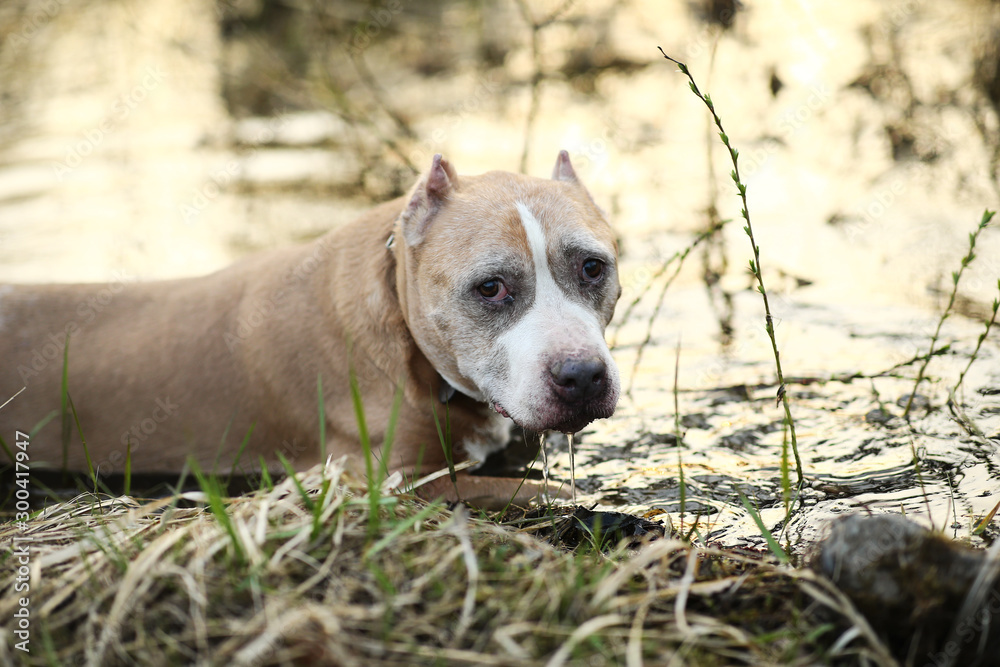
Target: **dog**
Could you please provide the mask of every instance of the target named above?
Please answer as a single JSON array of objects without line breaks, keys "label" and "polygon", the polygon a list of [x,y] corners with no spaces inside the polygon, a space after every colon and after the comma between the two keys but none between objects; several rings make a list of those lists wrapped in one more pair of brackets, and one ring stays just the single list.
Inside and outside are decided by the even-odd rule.
[{"label": "dog", "polygon": [[[620,391],[619,373],[603,336],[621,292],[617,272],[617,245],[612,229],[561,151],[550,180],[497,171],[462,177],[439,154],[406,196],[379,205],[354,221],[307,244],[261,253],[207,276],[143,283],[0,286],[0,402],[17,394],[0,412],[0,436],[10,440],[49,420],[30,440],[30,465],[87,471],[82,434],[94,469],[121,472],[128,456],[132,472],[178,473],[191,457],[204,469],[227,469],[237,460],[282,472],[279,454],[300,470],[320,462],[322,453],[347,456],[353,470],[364,471],[359,422],[353,405],[352,383],[360,396],[366,429],[377,458],[394,418],[394,442],[386,466],[410,476],[446,465],[442,436],[451,440],[454,457],[482,461],[508,444],[513,424],[535,433],[550,430],[572,433],[614,412]],[[457,489],[445,479],[422,490],[424,494],[455,494],[488,506],[490,498],[508,500],[520,481],[460,474]],[[60,426],[64,357],[71,403],[79,423]],[[320,447],[320,395],[324,406],[326,447]],[[520,498],[540,490],[528,483]]]}]

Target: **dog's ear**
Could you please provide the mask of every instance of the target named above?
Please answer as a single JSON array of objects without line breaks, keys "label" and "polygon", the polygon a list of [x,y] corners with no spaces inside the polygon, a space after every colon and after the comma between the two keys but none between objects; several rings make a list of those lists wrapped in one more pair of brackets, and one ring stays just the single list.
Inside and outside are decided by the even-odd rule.
[{"label": "dog's ear", "polygon": [[557,160],[552,175],[552,179],[561,181],[578,182],[577,176],[571,164],[568,152],[565,150],[561,150],[558,155]]},{"label": "dog's ear", "polygon": [[402,230],[408,245],[414,246],[423,241],[430,222],[443,203],[457,186],[458,177],[450,163],[439,154],[435,154],[429,171],[420,178],[411,193],[409,201],[401,216]]}]

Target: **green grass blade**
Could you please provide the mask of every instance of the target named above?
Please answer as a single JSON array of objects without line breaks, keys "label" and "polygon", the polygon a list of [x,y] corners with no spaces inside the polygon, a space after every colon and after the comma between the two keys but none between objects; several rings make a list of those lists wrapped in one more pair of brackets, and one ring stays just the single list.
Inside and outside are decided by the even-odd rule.
[{"label": "green grass blade", "polygon": [[228,437],[228,434],[235,418],[235,413],[230,418],[225,428],[218,447],[212,469],[212,475],[217,475],[219,463],[223,452],[225,448],[225,443]]},{"label": "green grass blade", "polygon": [[399,383],[396,390],[387,425],[380,458],[379,485],[383,482],[388,475],[389,463],[391,459],[391,453],[400,412],[402,407],[403,395],[403,384]]},{"label": "green grass blade", "polygon": [[57,410],[52,410],[36,424],[29,432],[29,437],[33,439],[40,431],[43,428],[61,413]]},{"label": "green grass blade", "polygon": [[350,371],[350,392],[363,453],[366,469],[367,485],[369,505],[368,530],[368,538],[373,540],[379,529],[379,513],[378,509],[380,485],[375,473],[374,460],[369,432],[367,426],[360,389],[356,374],[352,367]]},{"label": "green grass blade", "polygon": [[445,420],[444,427],[439,419],[436,408],[436,403],[432,400],[432,414],[437,431],[439,439],[449,471],[449,475],[456,493],[456,497],[458,497],[457,480],[457,476],[454,463],[452,446],[450,435],[450,422],[448,412],[448,404],[445,402]]},{"label": "green grass blade", "polygon": [[67,334],[64,349],[64,353],[61,382],[60,399],[61,431],[62,457],[62,470],[65,471],[68,467],[68,455],[72,426],[69,410],[68,373],[69,335]]},{"label": "green grass blade", "polygon": [[[74,403],[67,392],[66,397],[68,402],[71,414],[76,426],[78,435],[80,437],[88,468],[88,472],[93,482],[95,490],[98,486],[98,482],[96,472],[93,466],[92,460],[89,454],[89,450],[86,442]],[[64,469],[66,467],[64,463]]]},{"label": "green grass blade", "polygon": [[123,492],[125,496],[130,496],[131,492],[131,475],[132,471],[131,467],[132,463],[131,456],[132,451],[131,444],[131,437],[127,441],[127,446],[124,473],[124,485]]},{"label": "green grass blade", "polygon": [[263,454],[260,457],[261,470],[260,477],[260,481],[263,486],[269,492],[273,491],[274,487],[274,484],[267,466]]},{"label": "green grass blade", "polygon": [[241,445],[234,460],[229,473],[226,479],[226,488],[229,488],[231,480],[237,469],[239,462],[247,447],[257,422],[252,422],[242,441]]},{"label": "green grass blade", "polygon": [[709,95],[700,91],[687,66],[666,54],[661,47],[657,47],[665,59],[675,64],[688,79],[692,91],[707,107],[718,130],[721,141],[729,150],[733,167],[731,177],[736,185],[742,206],[741,213],[746,222],[744,230],[750,241],[753,254],[750,267],[757,283],[757,290],[762,296],[765,318],[765,328],[771,344],[777,378],[779,403],[783,404],[784,410],[789,426],[792,452],[796,463],[797,486],[800,491],[804,485],[804,472],[797,444],[797,438],[788,395],[785,389],[785,384],[768,296],[764,283],[760,260],[760,248],[755,239],[751,222],[746,191],[746,184],[742,182],[738,161],[739,151],[731,145],[720,118]]},{"label": "green grass blade", "polygon": [[238,563],[242,564],[246,562],[245,549],[237,533],[227,509],[217,477],[204,475],[195,459],[190,458],[190,466],[203,492],[207,496],[211,512],[216,518],[229,536]]},{"label": "green grass blade", "polygon": [[350,393],[361,445],[364,453],[369,490],[371,493],[374,479],[374,474],[373,461],[371,453],[371,443],[366,421],[363,404],[357,377],[352,367],[350,371]]},{"label": "green grass blade", "polygon": [[277,456],[285,470],[287,475],[292,479],[293,483],[300,495],[306,508],[312,513],[315,513],[315,502],[306,491],[299,480],[294,469],[290,463],[281,452],[277,452]]},{"label": "green grass blade", "polygon": [[325,406],[322,383],[322,375],[317,373],[317,386],[318,408],[319,421],[320,459],[321,463],[325,464],[327,456],[326,451],[326,427]]},{"label": "green grass blade", "polygon": [[751,505],[746,497],[741,491],[737,490],[741,502],[753,519],[772,552],[781,563],[789,563],[790,560],[787,554],[764,524],[758,512]]},{"label": "green grass blade", "polygon": [[998,502],[992,509],[976,526],[973,530],[972,533],[976,535],[982,535],[985,531],[987,527],[992,521],[994,517],[1000,509],[1000,502]]},{"label": "green grass blade", "polygon": [[0,436],[0,447],[13,465],[17,461],[13,452],[9,447],[1,435]]},{"label": "green grass blade", "polygon": [[441,509],[439,504],[433,503],[424,507],[416,514],[400,522],[388,533],[372,545],[365,553],[363,557],[365,560],[369,559],[387,546],[400,535],[412,526],[427,517],[432,513]]}]

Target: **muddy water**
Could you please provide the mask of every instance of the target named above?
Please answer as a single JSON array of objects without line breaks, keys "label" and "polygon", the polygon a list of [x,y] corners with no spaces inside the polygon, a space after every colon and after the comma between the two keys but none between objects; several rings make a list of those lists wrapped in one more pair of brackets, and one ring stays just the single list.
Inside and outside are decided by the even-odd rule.
[{"label": "muddy water", "polygon": [[[946,321],[940,338],[953,346],[932,361],[908,424],[901,417],[917,368],[895,366],[926,352],[960,260],[983,209],[1000,203],[994,168],[998,141],[997,112],[973,84],[976,59],[994,39],[995,2],[749,2],[729,29],[720,28],[679,2],[580,2],[538,33],[538,58],[532,55],[529,29],[513,4],[425,6],[422,2],[378,17],[344,2],[342,44],[328,44],[330,77],[344,76],[342,96],[317,93],[315,66],[297,79],[267,69],[249,55],[261,44],[217,27],[231,5],[204,0],[40,3],[23,0],[1,10],[0,82],[5,100],[0,127],[0,281],[132,280],[205,273],[253,251],[315,236],[410,183],[407,161],[420,167],[440,150],[464,172],[519,168],[531,99],[528,84],[537,62],[545,73],[530,134],[527,171],[546,175],[559,148],[570,149],[576,169],[611,216],[621,238],[624,294],[611,335],[627,392],[615,417],[594,425],[577,438],[575,463],[582,504],[637,511],[661,509],[708,541],[729,545],[762,543],[736,492],[757,504],[766,523],[799,545],[811,542],[829,517],[848,511],[902,512],[961,536],[1000,499],[1000,349],[990,336],[957,393],[965,426],[944,405],[977,342],[1000,276],[1000,233],[987,228],[962,283],[958,312]],[[654,50],[657,45],[684,62],[712,97],[741,160],[805,477],[800,506],[786,523],[780,469],[784,427],[762,307],[746,268],[751,246],[736,222],[690,253],[659,307],[660,268],[714,219],[740,217],[726,157],[685,79]],[[230,94],[256,66],[253,91],[284,80],[275,112],[248,118]],[[564,440],[552,438],[549,455],[553,476],[568,477],[570,461]],[[419,39],[443,25],[454,34],[431,50]],[[375,83],[368,82],[343,54],[361,52]],[[625,320],[626,306],[645,293]]]}]

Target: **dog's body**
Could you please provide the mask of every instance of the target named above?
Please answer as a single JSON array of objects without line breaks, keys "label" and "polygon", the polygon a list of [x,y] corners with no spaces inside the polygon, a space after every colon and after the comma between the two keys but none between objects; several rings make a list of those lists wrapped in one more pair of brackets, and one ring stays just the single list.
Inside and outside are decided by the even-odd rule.
[{"label": "dog's body", "polygon": [[[60,406],[64,343],[68,336],[68,387],[94,466],[121,472],[130,446],[132,471],[177,472],[192,455],[203,468],[227,470],[253,426],[241,461],[280,470],[279,451],[300,470],[320,460],[317,379],[322,378],[328,454],[352,454],[356,470],[361,462],[358,425],[350,395],[351,373],[356,377],[376,454],[384,438],[399,386],[403,392],[389,468],[413,472],[421,458],[424,471],[444,465],[435,417],[448,424],[458,453],[480,460],[506,445],[511,420],[529,430],[576,431],[594,419],[612,415],[618,396],[618,376],[602,335],[619,294],[615,244],[609,227],[561,152],[551,181],[498,172],[460,179],[439,155],[408,196],[380,205],[351,224],[307,244],[254,256],[205,277],[119,286],[89,285],[0,286],[0,402],[27,388],[0,411],[0,435],[10,442],[16,430],[27,432]],[[30,452],[32,464],[83,470],[88,467],[75,425],[64,461],[58,417],[34,435]]]}]

